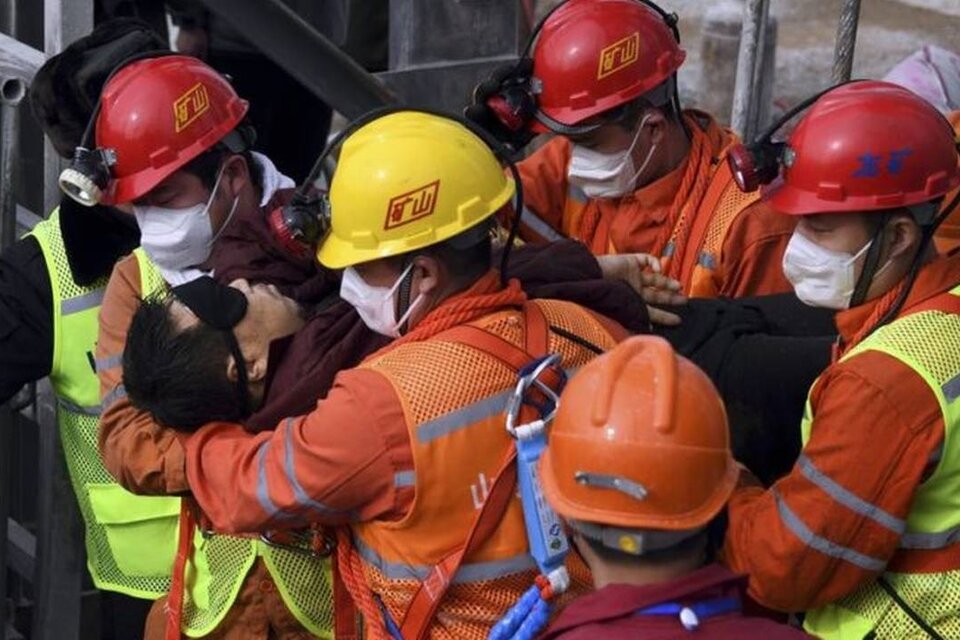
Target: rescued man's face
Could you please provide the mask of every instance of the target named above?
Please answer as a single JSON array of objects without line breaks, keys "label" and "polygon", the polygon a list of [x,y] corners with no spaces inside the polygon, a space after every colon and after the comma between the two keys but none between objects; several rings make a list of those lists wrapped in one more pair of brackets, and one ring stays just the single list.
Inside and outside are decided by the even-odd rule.
[{"label": "rescued man's face", "polygon": [[304,314],[302,308],[293,300],[282,295],[274,285],[258,284],[251,285],[247,280],[239,279],[229,285],[243,292],[248,302],[247,312],[242,320],[234,328],[234,334],[246,358],[265,357],[272,341],[292,335],[304,325]]},{"label": "rescued man's face", "polygon": [[[282,295],[273,285],[257,284],[252,285],[243,279],[232,282],[230,286],[241,291],[247,299],[247,310],[242,320],[232,330],[245,359],[249,362],[261,361],[265,366],[271,342],[291,335],[300,329],[305,323],[303,310],[295,301]],[[175,300],[171,304],[170,309],[173,319],[179,329],[186,330],[200,321],[181,301]]]}]

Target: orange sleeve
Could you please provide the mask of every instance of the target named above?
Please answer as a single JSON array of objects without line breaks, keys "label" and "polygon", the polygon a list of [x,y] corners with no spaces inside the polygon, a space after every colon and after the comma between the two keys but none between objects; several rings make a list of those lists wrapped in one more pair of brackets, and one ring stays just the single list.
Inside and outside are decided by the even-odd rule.
[{"label": "orange sleeve", "polygon": [[730,226],[723,243],[721,261],[723,276],[719,295],[725,297],[742,297],[792,292],[792,286],[783,274],[782,263],[783,255],[795,227],[795,219],[791,216],[776,213],[767,203],[760,201],[754,203],[741,212]]},{"label": "orange sleeve", "polygon": [[558,234],[562,234],[564,213],[567,191],[567,168],[570,152],[570,143],[559,135],[547,142],[527,158],[517,164],[522,182],[525,213],[522,219],[520,236],[526,241],[535,242],[549,241],[557,238],[545,232],[544,225]]},{"label": "orange sleeve", "polygon": [[213,423],[202,428],[187,441],[187,471],[192,493],[217,530],[227,533],[257,531],[276,526],[288,528],[314,523],[335,524],[376,519],[399,519],[412,502],[414,488],[400,478],[408,478],[413,470],[413,457],[403,410],[392,385],[380,374],[363,368],[340,373],[330,394],[305,416],[285,419],[275,430],[252,434],[235,424]]},{"label": "orange sleeve", "polygon": [[811,397],[814,419],[810,438],[791,472],[767,490],[751,486],[738,487],[728,505],[729,524],[723,553],[732,570],[749,574],[749,594],[762,605],[783,611],[805,611],[846,596],[881,572],[897,549],[914,494],[944,436],[944,425],[938,402],[925,382],[908,367],[884,353],[868,351],[826,370]]},{"label": "orange sleeve", "polygon": [[156,424],[148,413],[136,409],[126,396],[122,381],[122,357],[126,336],[131,320],[139,305],[141,296],[139,267],[135,257],[130,255],[116,265],[108,283],[100,313],[99,333],[96,349],[97,370],[100,382],[102,411],[99,430],[99,448],[106,469],[128,490],[135,493],[156,495],[175,494],[187,491],[184,463],[184,452],[175,432]]}]

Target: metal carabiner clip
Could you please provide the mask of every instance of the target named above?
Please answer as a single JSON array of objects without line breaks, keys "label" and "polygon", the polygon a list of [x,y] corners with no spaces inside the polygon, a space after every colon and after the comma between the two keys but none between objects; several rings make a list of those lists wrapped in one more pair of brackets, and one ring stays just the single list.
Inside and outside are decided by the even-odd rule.
[{"label": "metal carabiner clip", "polygon": [[[506,430],[512,437],[516,438],[518,434],[518,429],[524,425],[518,424],[520,412],[524,404],[534,407],[538,413],[537,421],[545,425],[549,423],[555,415],[559,405],[559,394],[566,382],[566,373],[559,365],[562,357],[558,354],[549,354],[525,366],[519,373],[519,378],[515,387],[508,399],[506,410]],[[555,390],[539,378],[549,368],[554,368],[560,375],[560,388]],[[534,388],[545,396],[545,401],[539,402],[527,397],[530,388]]]},{"label": "metal carabiner clip", "polygon": [[322,530],[312,528],[303,530],[275,531],[268,531],[260,534],[260,540],[271,547],[287,550],[299,554],[322,558],[330,556],[334,551],[336,544],[335,538],[329,536]]}]

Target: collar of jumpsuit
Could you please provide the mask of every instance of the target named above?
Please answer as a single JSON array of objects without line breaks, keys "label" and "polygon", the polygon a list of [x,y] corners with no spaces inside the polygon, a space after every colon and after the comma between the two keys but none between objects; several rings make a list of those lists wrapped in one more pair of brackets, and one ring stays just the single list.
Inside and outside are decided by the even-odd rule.
[{"label": "collar of jumpsuit", "polygon": [[[960,250],[956,250],[945,256],[941,256],[921,269],[904,305],[903,310],[922,303],[932,297],[950,290],[958,284],[957,275],[960,271]],[[888,308],[902,288],[898,286],[880,296],[856,307],[838,312],[834,318],[841,338],[846,348],[854,346],[858,334],[876,319],[873,317],[877,311]]]}]

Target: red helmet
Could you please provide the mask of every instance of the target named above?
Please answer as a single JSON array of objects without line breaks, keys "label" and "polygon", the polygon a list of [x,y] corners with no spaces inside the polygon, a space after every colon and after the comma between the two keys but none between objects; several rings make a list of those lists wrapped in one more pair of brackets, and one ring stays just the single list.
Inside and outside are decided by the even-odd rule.
[{"label": "red helmet", "polygon": [[98,147],[116,159],[111,169],[112,178],[101,200],[103,204],[127,203],[143,196],[168,176],[214,145],[235,129],[247,112],[249,103],[238,96],[226,78],[197,58],[173,55],[133,62],[116,73],[102,90],[100,111],[96,123],[96,142]]},{"label": "red helmet", "polygon": [[934,200],[960,185],[957,149],[952,128],[942,115],[925,100],[899,85],[877,81],[864,81],[843,85],[828,92],[817,100],[792,133],[783,154],[782,175],[764,191],[775,210],[792,215],[880,210],[914,205]]},{"label": "red helmet", "polygon": [[[533,75],[537,86],[539,108],[546,116],[564,125],[574,125],[588,118],[628,102],[644,94],[670,78],[681,65],[686,55],[664,18],[652,9],[637,0],[569,0],[545,20],[533,49]],[[548,130],[537,122],[533,127],[540,132]]]}]

